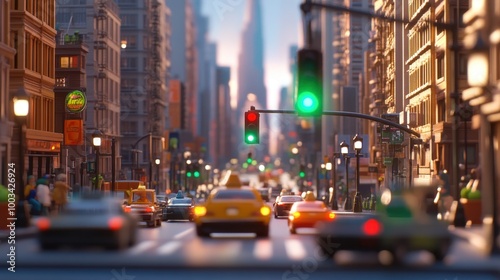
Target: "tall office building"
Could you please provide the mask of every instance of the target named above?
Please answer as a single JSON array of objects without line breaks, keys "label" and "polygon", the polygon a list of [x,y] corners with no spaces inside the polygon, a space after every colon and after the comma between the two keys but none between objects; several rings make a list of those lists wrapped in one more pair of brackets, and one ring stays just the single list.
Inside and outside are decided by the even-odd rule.
[{"label": "tall office building", "polygon": [[[64,34],[73,34],[78,33],[83,35],[84,42],[89,46],[89,52],[86,57],[85,66],[87,77],[87,87],[82,89],[86,95],[88,100],[84,115],[85,139],[92,139],[92,134],[98,129],[102,134],[102,144],[99,149],[103,156],[99,157],[99,171],[106,181],[111,181],[111,167],[114,160],[117,179],[121,168],[120,143],[120,36],[120,20],[118,8],[114,0],[87,0],[77,1],[71,0],[69,1],[56,1],[56,22],[57,30]],[[80,154],[86,161],[93,162],[96,158],[91,141],[87,141],[84,146],[85,150]],[[112,159],[110,155],[112,138],[116,139],[116,158]]]},{"label": "tall office building", "polygon": [[211,125],[211,135],[212,143],[214,143],[213,162],[215,167],[221,169],[225,168],[225,164],[228,163],[234,154],[233,151],[234,149],[235,135],[233,131],[234,125],[233,110],[230,105],[231,101],[229,82],[230,80],[230,67],[218,66],[216,74],[216,86],[214,119]]},{"label": "tall office building", "polygon": [[[238,62],[238,97],[236,114],[237,114],[236,132],[240,135],[240,144],[243,145],[244,112],[250,109],[250,106],[256,106],[257,109],[267,109],[267,95],[264,80],[264,66],[262,17],[261,12],[261,4],[260,0],[249,0],[246,13],[245,25],[242,36],[240,52]],[[269,125],[268,118],[265,114],[261,114],[260,131],[260,145],[256,146],[263,155],[268,154],[269,147],[267,146],[269,142],[267,131]]]},{"label": "tall office building", "polygon": [[[171,61],[170,62],[171,47],[171,28],[170,23],[171,13],[164,1],[155,0],[147,1],[122,1],[118,2],[122,22],[121,29],[121,41],[125,43],[121,58],[121,93],[122,111],[121,115],[123,167],[128,178],[139,179],[146,179],[150,177],[162,179],[166,165],[161,143],[161,139],[166,137],[166,131],[170,124],[168,109],[168,97]],[[152,169],[154,159],[160,159],[160,176],[156,177]],[[155,172],[159,171],[155,167]]]},{"label": "tall office building", "polygon": [[175,0],[173,1],[167,1],[167,5],[171,12],[171,78],[180,80],[184,84],[186,95],[186,102],[184,110],[186,110],[185,118],[186,130],[193,135],[197,135],[198,131],[198,83],[197,71],[198,67],[196,41],[196,34],[195,17],[192,0]]}]

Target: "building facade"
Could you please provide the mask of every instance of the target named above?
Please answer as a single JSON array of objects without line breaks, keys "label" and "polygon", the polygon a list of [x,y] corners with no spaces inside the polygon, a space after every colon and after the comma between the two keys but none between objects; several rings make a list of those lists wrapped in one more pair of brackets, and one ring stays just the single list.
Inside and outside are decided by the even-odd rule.
[{"label": "building facade", "polygon": [[13,1],[7,0],[2,0],[0,3],[0,83],[0,184],[7,186],[7,165],[10,161],[12,148],[11,143],[14,123],[12,121],[12,107],[13,105],[9,82],[10,80],[10,65],[13,60],[16,50],[15,45],[10,42],[11,33],[10,32],[10,6]]},{"label": "building facade", "polygon": [[[126,177],[134,179],[147,179],[150,175],[163,181],[165,177],[166,160],[163,153],[161,139],[165,137],[166,129],[172,124],[168,112],[168,98],[171,61],[171,27],[170,23],[171,13],[164,1],[150,0],[152,1],[118,1],[122,21],[121,30],[121,41],[127,45],[122,51],[121,62],[121,96],[122,110],[121,114],[122,140],[122,163]],[[156,176],[149,170],[153,167],[152,163],[156,158],[160,159],[160,176]],[[153,136],[150,142],[148,137],[149,133]],[[160,187],[164,187],[163,183]]]},{"label": "building facade", "polygon": [[[114,0],[100,0],[96,1],[90,0],[69,0],[67,1],[56,1],[56,21],[57,29],[64,34],[73,34],[77,33],[83,35],[84,41],[89,47],[85,68],[87,77],[85,92],[88,99],[87,106],[84,112],[85,150],[82,154],[82,162],[96,162],[96,152],[92,145],[92,134],[98,130],[102,133],[102,144],[100,148],[99,165],[99,172],[107,182],[111,180],[112,161],[115,161],[116,178],[120,178],[121,162],[120,147],[121,143],[120,114],[120,37],[120,29],[121,21],[118,7]],[[116,158],[111,158],[111,138],[116,139]],[[83,183],[89,185],[89,180]]]},{"label": "building facade", "polygon": [[[23,134],[25,139],[25,158],[20,160],[25,161],[23,175],[33,175],[37,177],[54,173],[60,166],[61,146],[63,138],[63,134],[55,132],[55,97],[54,93],[55,77],[55,58],[56,38],[54,1],[45,1],[36,6],[34,1],[10,1],[10,46],[16,50],[16,54],[10,61],[10,82],[9,86],[11,97],[23,87],[30,97],[30,110],[26,122],[26,129]],[[15,127],[12,141],[12,151],[19,151],[19,126]],[[17,154],[11,154],[12,162],[20,162]],[[1,20],[5,23],[5,16]]]},{"label": "building facade", "polygon": [[67,174],[68,182],[71,186],[77,183],[82,186],[85,182],[84,174],[85,143],[83,122],[84,124],[84,116],[85,104],[77,104],[71,112],[68,108],[72,108],[71,104],[67,108],[67,98],[68,94],[73,93],[71,100],[83,101],[77,97],[85,94],[86,84],[87,80],[85,67],[87,56],[89,50],[82,34],[64,34],[61,31],[56,38],[55,70],[56,82],[54,89],[55,97],[55,131],[64,135],[62,147],[62,156],[60,160],[60,165]]}]

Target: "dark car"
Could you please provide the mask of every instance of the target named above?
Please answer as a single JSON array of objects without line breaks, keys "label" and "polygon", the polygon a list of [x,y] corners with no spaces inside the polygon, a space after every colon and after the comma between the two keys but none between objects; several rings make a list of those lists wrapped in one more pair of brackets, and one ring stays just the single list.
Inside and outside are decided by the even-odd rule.
[{"label": "dark car", "polygon": [[295,202],[298,202],[303,201],[302,197],[297,195],[283,195],[277,197],[275,202],[273,205],[274,214],[275,218],[280,218],[278,217],[284,216],[288,217],[289,212],[292,206]]},{"label": "dark car", "polygon": [[167,205],[163,210],[163,220],[167,221],[170,220],[185,220],[194,221],[194,199],[187,197],[178,198],[180,197],[175,197],[170,199]]},{"label": "dark car", "polygon": [[433,254],[436,260],[441,261],[447,254],[452,242],[451,235],[447,224],[428,215],[416,205],[417,199],[411,195],[393,196],[389,195],[385,197],[383,195],[375,213],[347,213],[343,215],[338,214],[331,221],[318,224],[318,237],[317,241],[320,248],[325,255],[333,256],[338,250],[371,251],[390,251],[394,256],[393,261],[398,262],[404,259],[405,252],[412,251],[425,250]]},{"label": "dark car", "polygon": [[122,249],[135,244],[137,235],[137,221],[135,217],[123,211],[121,201],[109,198],[94,197],[90,198],[75,199],[69,203],[58,215],[46,217],[42,217],[37,220],[37,226],[39,231],[38,238],[40,246],[42,250],[54,249],[64,246],[76,247],[91,246],[101,246],[112,249]]}]

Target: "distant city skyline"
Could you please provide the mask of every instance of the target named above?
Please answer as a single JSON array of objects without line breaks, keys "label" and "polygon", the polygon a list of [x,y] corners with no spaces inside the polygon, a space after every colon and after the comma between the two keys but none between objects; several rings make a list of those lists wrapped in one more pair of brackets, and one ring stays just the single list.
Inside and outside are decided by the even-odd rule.
[{"label": "distant city skyline", "polygon": [[[302,0],[275,0],[271,1],[261,1],[263,18],[264,42],[264,64],[265,84],[267,91],[267,97],[268,109],[278,109],[280,88],[289,85],[292,80],[289,68],[289,55],[288,50],[291,45],[298,45],[302,36],[300,4]],[[217,63],[222,66],[229,66],[231,70],[231,107],[236,108],[237,80],[238,56],[240,52],[242,31],[246,21],[248,20],[246,15],[247,1],[260,1],[258,0],[205,0],[203,4],[203,13],[209,17],[209,40],[217,43]]]}]

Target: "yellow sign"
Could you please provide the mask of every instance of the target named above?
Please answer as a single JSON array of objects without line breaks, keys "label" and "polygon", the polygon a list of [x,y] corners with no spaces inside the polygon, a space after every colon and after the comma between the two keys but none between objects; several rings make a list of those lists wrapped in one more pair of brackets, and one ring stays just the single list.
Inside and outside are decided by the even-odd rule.
[{"label": "yellow sign", "polygon": [[87,100],[85,95],[82,91],[76,90],[74,90],[66,95],[65,101],[66,109],[71,113],[78,113],[82,112],[85,108],[87,103]]}]

